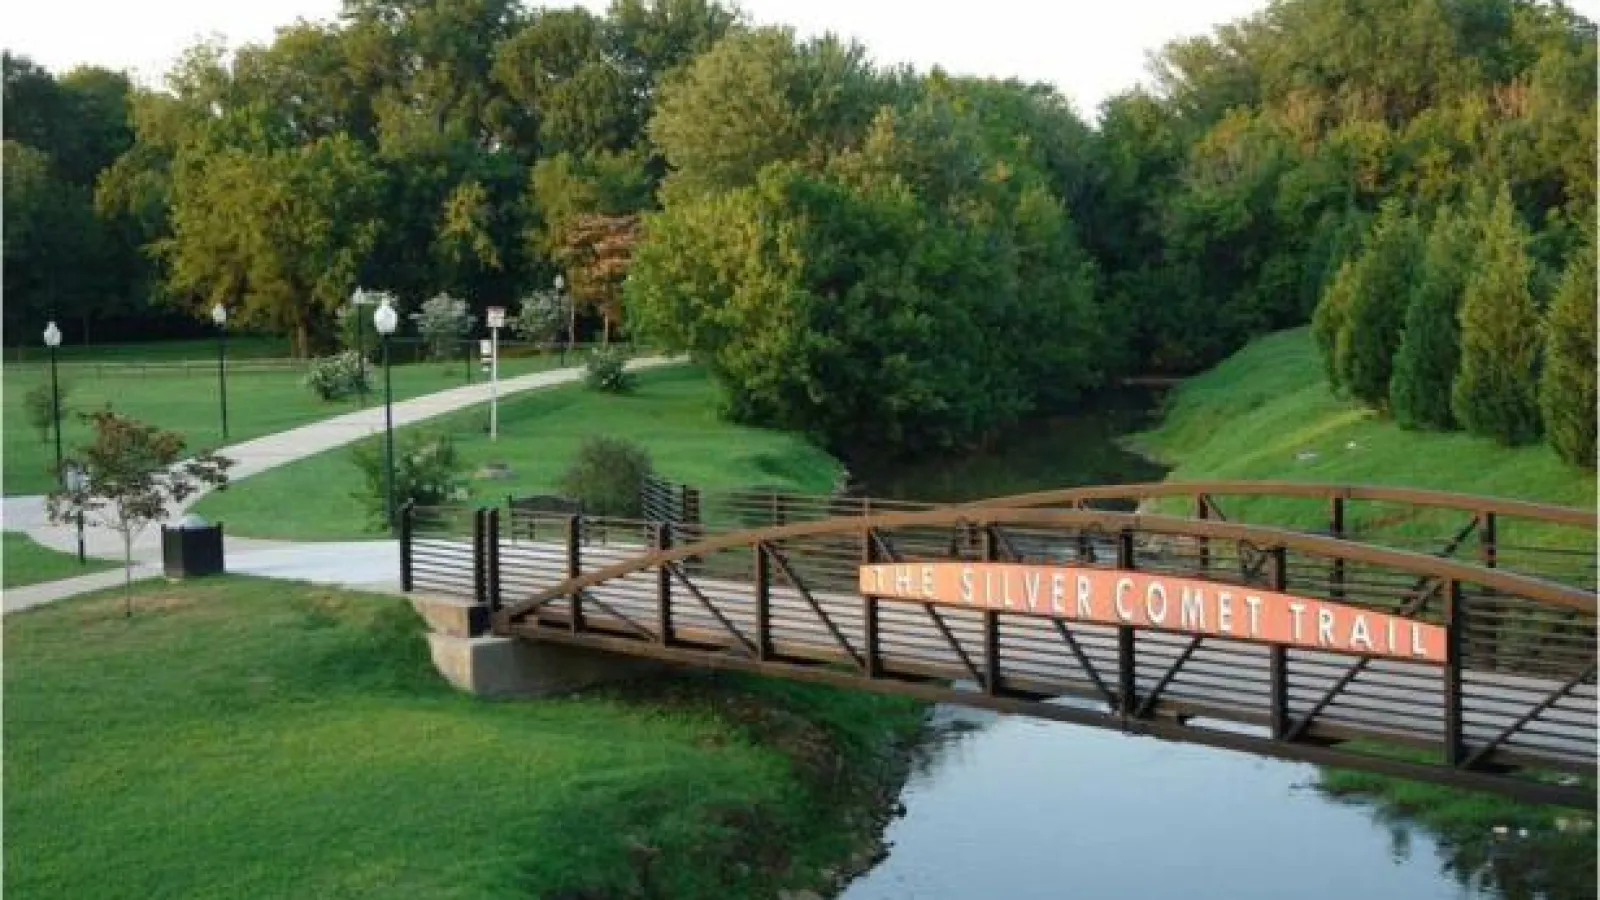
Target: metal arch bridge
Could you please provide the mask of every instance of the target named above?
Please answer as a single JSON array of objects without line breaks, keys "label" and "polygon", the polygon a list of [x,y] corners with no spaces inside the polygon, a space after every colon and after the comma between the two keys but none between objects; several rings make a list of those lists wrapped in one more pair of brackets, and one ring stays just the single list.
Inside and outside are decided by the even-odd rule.
[{"label": "metal arch bridge", "polygon": [[[406,590],[471,598],[492,633],[701,666],[817,681],[1495,792],[1534,802],[1593,807],[1597,757],[1595,517],[1587,510],[1413,489],[1275,482],[1164,482],[1061,490],[952,505],[732,491],[719,494],[659,483],[646,484],[644,521],[588,516],[576,511],[407,509],[402,526],[402,584]],[[1285,517],[1303,522],[1310,507],[1325,512],[1327,527],[1315,533],[1283,527]],[[1126,506],[1180,505],[1191,515],[1105,510],[1106,501]]]}]

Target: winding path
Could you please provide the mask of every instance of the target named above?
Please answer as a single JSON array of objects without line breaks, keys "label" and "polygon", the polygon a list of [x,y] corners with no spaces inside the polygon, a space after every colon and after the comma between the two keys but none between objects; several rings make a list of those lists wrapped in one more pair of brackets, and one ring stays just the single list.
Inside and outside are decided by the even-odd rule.
[{"label": "winding path", "polygon": [[[314,542],[272,541],[226,536],[226,566],[230,573],[286,578],[369,589],[398,590],[398,550],[396,541]],[[230,471],[230,481],[235,481],[360,440],[384,430],[384,407],[380,404],[288,430],[223,447],[218,451],[236,462]],[[76,528],[48,523],[44,496],[4,497],[0,528],[22,532],[42,545],[65,553],[76,553]],[[393,415],[396,428],[489,402],[489,383],[482,382],[393,403]],[[117,570],[4,590],[3,609],[7,613],[120,584],[124,574]],[[576,382],[584,375],[582,367],[569,367],[499,380],[501,397]],[[147,578],[161,575],[160,526],[153,523],[134,541],[135,578]],[[108,529],[90,527],[85,533],[87,555],[119,561],[123,558],[120,536]],[[639,370],[681,362],[673,358],[652,357],[630,360],[628,369]],[[171,510],[169,521],[175,520],[204,495],[202,491]]]}]

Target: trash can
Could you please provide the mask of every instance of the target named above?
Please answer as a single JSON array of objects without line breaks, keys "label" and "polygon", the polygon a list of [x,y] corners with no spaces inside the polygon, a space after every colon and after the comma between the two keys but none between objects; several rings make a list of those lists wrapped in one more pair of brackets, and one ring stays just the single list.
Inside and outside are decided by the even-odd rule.
[{"label": "trash can", "polygon": [[224,570],[222,525],[208,525],[205,518],[189,513],[173,527],[162,526],[163,563],[166,577],[173,578],[221,574]]}]

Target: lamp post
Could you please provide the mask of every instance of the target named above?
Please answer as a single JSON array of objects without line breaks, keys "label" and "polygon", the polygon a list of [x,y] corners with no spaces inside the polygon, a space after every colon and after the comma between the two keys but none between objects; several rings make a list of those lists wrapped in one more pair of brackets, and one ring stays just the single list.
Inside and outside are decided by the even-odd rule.
[{"label": "lamp post", "polygon": [[372,305],[376,302],[371,294],[359,288],[352,293],[351,302],[355,309],[353,314],[357,324],[357,342],[358,366],[361,375],[357,390],[361,405],[364,407],[369,388],[365,377],[367,364],[364,345],[364,321],[362,307]]},{"label": "lamp post", "polygon": [[565,282],[563,276],[558,273],[554,280],[554,286],[557,297],[567,303],[569,307],[569,325],[566,344],[561,355],[561,365],[565,365],[566,354],[571,350],[575,340],[575,305],[564,299],[563,292]]},{"label": "lamp post", "polygon": [[491,410],[490,423],[490,437],[492,442],[497,441],[497,397],[498,375],[498,330],[505,325],[505,309],[501,307],[488,307],[487,312],[487,323],[491,331],[490,376]]},{"label": "lamp post", "polygon": [[57,351],[62,339],[62,334],[55,322],[50,320],[43,334],[43,339],[50,352],[52,399],[53,416],[55,435],[55,469],[58,480],[61,476],[63,455],[62,450],[61,419],[57,365]]},{"label": "lamp post", "polygon": [[226,402],[225,353],[225,342],[227,315],[227,311],[222,303],[218,302],[211,310],[211,318],[218,328],[218,366],[222,437],[224,444],[228,439],[227,409]]},{"label": "lamp post", "polygon": [[67,490],[74,498],[77,539],[77,553],[80,564],[86,563],[82,493],[87,487],[87,475],[79,463],[74,462],[68,464],[65,469],[65,482]]},{"label": "lamp post", "polygon": [[392,535],[395,529],[393,425],[392,418],[392,390],[390,376],[389,338],[397,327],[399,317],[386,297],[374,314],[374,323],[382,344],[382,348],[385,388],[385,420],[386,442],[385,465],[385,485],[387,518]]}]

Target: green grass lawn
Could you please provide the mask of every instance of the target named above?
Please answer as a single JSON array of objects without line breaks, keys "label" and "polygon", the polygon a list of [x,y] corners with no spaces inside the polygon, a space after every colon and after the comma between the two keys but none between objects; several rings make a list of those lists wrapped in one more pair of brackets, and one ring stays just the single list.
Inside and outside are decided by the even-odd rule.
[{"label": "green grass lawn", "polygon": [[[500,403],[498,442],[488,441],[486,405],[414,427],[452,432],[471,472],[490,460],[508,463],[514,478],[472,481],[475,499],[493,503],[507,496],[553,491],[585,436],[612,435],[636,440],[648,449],[658,474],[673,480],[712,487],[759,485],[814,492],[827,491],[840,469],[828,454],[787,433],[727,424],[716,417],[714,387],[702,371],[689,365],[639,372],[639,389],[627,397],[600,393],[575,385],[528,392]],[[315,540],[369,537],[375,533],[363,504],[353,495],[364,483],[349,448],[340,448],[260,474],[203,499],[196,510],[207,519],[224,521],[230,534]]]},{"label": "green grass lawn", "polygon": [[[60,376],[66,388],[63,403],[63,437],[66,448],[89,439],[91,429],[74,414],[110,405],[118,411],[186,435],[190,449],[218,446],[221,438],[219,391],[215,370],[180,372],[118,373],[62,366]],[[238,442],[362,408],[358,400],[323,402],[304,385],[302,370],[234,372],[228,376],[229,441]],[[28,421],[23,400],[28,390],[49,381],[48,366],[6,366],[3,391],[4,492],[8,495],[39,494],[53,488],[54,439],[42,439]],[[395,366],[391,372],[397,400],[465,385],[465,365],[459,361]],[[501,360],[503,378],[555,367],[555,355]],[[379,371],[368,404],[381,403],[381,375]],[[474,371],[474,383],[483,377]]]},{"label": "green grass lawn", "polygon": [[[771,898],[782,887],[816,886],[815,871],[849,856],[868,831],[858,777],[917,726],[919,707],[899,699],[728,676],[659,676],[649,685],[536,701],[486,701],[455,692],[432,669],[419,619],[404,600],[282,582],[223,576],[180,585],[139,584],[133,619],[124,620],[120,591],[79,598],[8,617],[4,674],[6,754],[4,892],[14,897],[197,898],[638,896]],[[638,892],[638,859],[650,855],[652,892]],[[843,760],[847,781],[824,783]]]},{"label": "green grass lawn", "polygon": [[0,586],[7,588],[29,585],[117,568],[117,563],[89,558],[81,565],[75,554],[62,553],[42,546],[20,532],[0,532],[0,553],[4,553],[0,565]]},{"label": "green grass lawn", "polygon": [[[1301,328],[1262,337],[1212,370],[1186,381],[1170,395],[1161,426],[1134,438],[1132,444],[1174,467],[1168,480],[1267,479],[1409,486],[1539,501],[1590,509],[1596,504],[1596,475],[1561,462],[1544,444],[1512,449],[1462,433],[1407,431],[1352,402],[1335,398],[1327,387],[1309,329]],[[1231,517],[1311,528],[1326,528],[1327,507],[1324,501],[1224,498],[1221,505]],[[1508,523],[1501,531],[1502,542],[1560,540],[1592,549],[1594,536],[1566,530],[1556,534]],[[1395,527],[1394,533],[1435,536],[1452,533],[1462,520],[1459,514],[1422,517]],[[1352,505],[1352,523],[1393,512],[1371,504]],[[1316,457],[1302,460],[1296,457],[1309,450]]]}]

